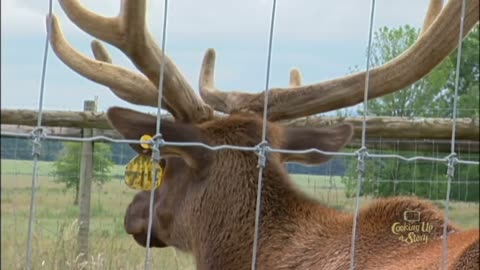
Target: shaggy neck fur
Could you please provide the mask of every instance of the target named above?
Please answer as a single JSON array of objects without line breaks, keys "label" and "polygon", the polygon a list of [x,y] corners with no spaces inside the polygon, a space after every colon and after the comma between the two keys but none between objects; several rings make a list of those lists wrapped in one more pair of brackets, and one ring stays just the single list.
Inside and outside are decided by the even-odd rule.
[{"label": "shaggy neck fur", "polygon": [[[196,221],[196,235],[193,235],[194,243],[192,243],[193,251],[197,260],[198,269],[227,269],[233,265],[238,269],[248,269],[251,263],[254,232],[257,188],[258,178],[258,171],[250,168],[255,168],[257,160],[255,154],[251,153],[225,150],[219,153],[214,163],[217,170],[211,170],[202,192],[200,204],[197,209]],[[329,218],[334,211],[323,206],[304,196],[293,186],[285,170],[276,157],[271,157],[267,163],[263,176],[262,201],[261,205],[262,211],[260,233],[260,247],[259,257],[260,261],[270,260],[271,252],[263,252],[273,249],[294,245],[298,235],[314,233],[314,237],[309,241],[315,241],[328,235],[328,231],[338,228],[340,222]],[[324,222],[322,226],[311,232],[305,231],[306,224],[319,223],[326,220],[330,220],[328,224]],[[227,166],[221,163],[233,158],[237,161],[234,166]],[[236,171],[235,182],[232,182],[232,171]]]},{"label": "shaggy neck fur", "polygon": [[[285,170],[275,156],[268,160],[263,176],[262,203],[262,216],[261,220],[258,262],[262,269],[348,269],[350,265],[350,247],[353,216],[331,209],[308,197],[294,187]],[[198,269],[249,269],[251,265],[253,241],[258,171],[250,169],[256,166],[256,159],[252,157],[252,153],[233,151],[224,151],[218,155],[214,163],[218,170],[209,170],[215,175],[208,175],[209,181],[205,182],[193,224],[195,224],[192,246]],[[412,256],[411,246],[401,242],[391,231],[392,223],[402,222],[405,209],[420,211],[422,220],[433,225],[434,229],[430,235],[431,240],[438,239],[442,234],[443,217],[441,212],[427,202],[411,198],[397,198],[380,200],[361,212],[359,217],[356,255],[358,267],[385,267],[385,263],[396,258],[400,254]],[[230,160],[232,154],[237,161],[234,167],[221,166],[225,160]],[[372,256],[384,256],[383,260],[371,261]],[[231,171],[236,171],[235,182],[231,179]],[[454,227],[450,226],[448,230],[452,231]],[[395,253],[395,258],[389,256]]]}]

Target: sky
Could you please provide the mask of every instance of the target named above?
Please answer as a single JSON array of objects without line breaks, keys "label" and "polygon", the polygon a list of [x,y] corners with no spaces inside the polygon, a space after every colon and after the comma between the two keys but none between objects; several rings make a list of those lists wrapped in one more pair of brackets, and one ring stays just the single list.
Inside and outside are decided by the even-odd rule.
[{"label": "sky", "polygon": [[[218,87],[225,90],[241,90],[249,92],[259,92],[264,90],[272,0],[170,0],[168,5],[166,50],[196,91],[198,91],[198,78],[203,55],[208,48],[213,48],[217,51],[215,78]],[[273,43],[270,87],[283,87],[288,85],[289,70],[294,66],[301,70],[304,84],[313,83],[347,74],[352,66],[365,67],[371,0],[298,0],[292,1],[278,0]],[[1,108],[38,110],[43,53],[46,33],[45,17],[48,12],[48,0],[1,0]],[[132,105],[113,95],[107,87],[95,83],[79,75],[62,63],[50,49],[48,53],[43,110],[79,111],[83,109],[83,100],[98,98],[100,112],[112,106],[122,106],[147,112],[155,112],[154,108]],[[399,1],[381,0],[376,2],[374,28],[383,26],[396,27],[407,24],[420,28],[430,0],[405,0]],[[77,49],[91,57],[90,44],[92,38],[69,21],[57,1],[53,0],[53,12],[58,16],[66,38]],[[150,0],[148,4],[148,23],[151,33],[161,43],[164,1]],[[83,0],[83,5],[104,16],[117,16],[121,0]],[[125,56],[115,48],[105,44],[112,56],[114,63],[135,70],[133,66]]]}]

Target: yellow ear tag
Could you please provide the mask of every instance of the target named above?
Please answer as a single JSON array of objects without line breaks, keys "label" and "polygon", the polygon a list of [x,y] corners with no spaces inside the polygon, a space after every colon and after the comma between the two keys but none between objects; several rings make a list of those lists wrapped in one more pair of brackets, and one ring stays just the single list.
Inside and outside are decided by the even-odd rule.
[{"label": "yellow ear tag", "polygon": [[158,163],[154,163],[151,157],[144,155],[137,155],[126,165],[125,172],[125,177],[124,181],[130,188],[140,190],[151,190],[153,183],[153,172],[154,166],[157,171],[157,175],[156,188],[160,186],[163,179],[164,173],[161,167]]},{"label": "yellow ear tag", "polygon": [[[152,140],[152,137],[150,135],[146,134],[144,135],[142,135],[140,139],[142,141],[148,141]],[[149,149],[151,148],[150,144],[140,144],[141,147],[145,149]]]}]

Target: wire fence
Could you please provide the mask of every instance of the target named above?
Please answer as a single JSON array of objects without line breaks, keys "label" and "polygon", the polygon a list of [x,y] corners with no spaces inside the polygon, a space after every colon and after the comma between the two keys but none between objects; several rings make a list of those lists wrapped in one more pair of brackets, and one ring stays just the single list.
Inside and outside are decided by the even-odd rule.
[{"label": "wire fence", "polygon": [[[66,265],[75,263],[78,222],[75,221],[79,214],[78,206],[73,204],[75,197],[75,188],[66,189],[63,179],[68,175],[56,176],[54,164],[62,155],[69,154],[65,159],[79,158],[81,142],[74,142],[49,140],[43,142],[38,167],[39,186],[37,192],[37,210],[35,218],[35,229],[32,259],[33,268],[38,269],[45,260],[45,269],[69,269]],[[131,236],[125,233],[123,227],[123,217],[127,206],[136,192],[124,185],[124,170],[126,163],[136,155],[126,143],[102,143],[96,142],[94,156],[100,149],[99,145],[103,144],[111,146],[111,159],[115,164],[107,175],[108,180],[100,181],[100,176],[95,176],[92,188],[92,200],[90,226],[90,265],[96,264],[90,269],[143,269],[143,248],[133,243]],[[2,269],[20,269],[25,265],[25,256],[24,252],[10,253],[14,250],[22,250],[25,246],[27,233],[29,192],[32,162],[31,153],[31,142],[30,138],[2,137],[2,210],[2,242],[7,248],[2,249]],[[362,192],[362,205],[366,205],[377,197],[410,195],[414,194],[430,200],[443,209],[446,189],[446,164],[433,161],[408,162],[396,159],[385,160],[374,158],[366,160],[366,172]],[[285,164],[297,188],[332,208],[352,213],[355,208],[357,158],[353,156],[337,156],[328,162],[317,166],[305,166],[298,164]],[[478,165],[457,165],[455,178],[452,182],[450,214],[452,221],[464,228],[478,227],[478,200],[479,196]],[[193,258],[185,254],[175,252],[171,249],[162,250],[152,249],[152,268],[165,269],[194,269]],[[386,148],[377,148],[370,151],[378,153],[395,153],[408,156],[415,155],[414,151],[403,151]],[[438,150],[444,142],[440,142],[424,153],[434,157],[447,154]],[[478,160],[478,153],[465,151],[458,156],[467,160]],[[77,145],[77,152],[65,152],[66,146],[72,144]],[[54,256],[45,250],[56,251]],[[72,177],[79,177],[78,170]],[[347,150],[356,151],[352,148]]]},{"label": "wire fence", "polygon": [[[258,241],[262,233],[259,229],[262,215],[261,210],[261,203],[263,171],[269,153],[305,154],[314,152],[342,159],[349,159],[351,164],[356,164],[355,173],[349,179],[345,180],[345,175],[339,178],[330,176],[327,187],[329,197],[334,189],[338,200],[338,191],[341,182],[344,193],[350,185],[355,194],[352,209],[355,218],[353,227],[350,265],[351,269],[355,269],[355,260],[357,236],[357,221],[363,192],[372,188],[371,195],[382,191],[377,187],[383,183],[392,184],[392,196],[406,192],[400,184],[413,183],[411,191],[422,187],[417,184],[430,184],[429,192],[437,184],[437,193],[444,188],[438,188],[439,185],[446,185],[445,192],[435,198],[442,200],[445,211],[445,224],[449,223],[450,215],[452,189],[458,192],[460,185],[478,185],[478,181],[463,180],[455,177],[459,175],[458,171],[461,166],[479,166],[479,160],[466,159],[455,150],[455,123],[452,130],[451,151],[440,155],[422,155],[406,156],[396,153],[373,153],[366,146],[368,126],[368,107],[370,56],[370,51],[375,12],[375,0],[372,0],[369,24],[368,47],[363,108],[362,144],[360,148],[353,151],[337,152],[330,152],[314,149],[299,151],[271,148],[267,140],[267,121],[269,94],[269,79],[272,48],[274,40],[276,5],[276,0],[272,0],[272,5],[265,80],[264,116],[262,135],[262,139],[255,147],[247,147],[232,145],[218,145],[214,146],[192,142],[181,143],[165,141],[160,131],[161,120],[160,115],[160,105],[158,108],[156,134],[149,143],[152,148],[152,159],[159,162],[161,155],[161,149],[168,146],[187,147],[193,146],[200,147],[207,151],[217,151],[226,149],[255,152],[258,156],[258,163],[259,167],[254,242],[252,249],[252,269],[256,269],[257,265]],[[36,208],[38,202],[37,193],[40,174],[40,167],[41,147],[45,140],[83,142],[103,142],[129,144],[141,144],[146,142],[138,140],[121,140],[100,136],[85,138],[73,138],[48,135],[42,125],[42,110],[45,87],[45,76],[47,68],[48,50],[48,35],[45,48],[40,91],[37,128],[28,134],[9,132],[2,132],[2,136],[31,139],[32,143],[33,166],[30,203],[28,217],[26,264],[27,269],[32,269],[32,252],[35,247],[35,236],[42,233],[53,234],[66,233],[67,227],[58,225],[56,230],[52,230],[47,226],[40,226],[41,230],[35,230],[37,213]],[[445,170],[444,179],[417,179],[419,171],[414,168],[412,172],[416,174],[405,179],[378,177],[378,171],[373,173],[377,178],[368,176],[369,170],[381,170],[375,165],[368,167],[370,160],[394,161],[397,167],[399,163],[408,163],[418,167],[420,163],[431,163],[432,171]],[[463,0],[457,58],[453,112],[452,121],[456,121],[458,93],[458,85],[462,52],[463,21],[465,10],[465,0]],[[165,53],[168,15],[168,1],[165,0],[162,45],[162,49]],[[154,193],[152,190],[150,198],[147,246],[149,247],[152,223]],[[442,268],[446,267],[448,233],[444,225],[443,236]],[[150,269],[152,260],[151,248],[147,248],[144,263],[144,269]],[[160,68],[159,93],[159,105],[162,98],[164,68],[163,63]],[[48,14],[52,15],[52,1],[50,1]],[[470,188],[464,189],[466,199]],[[154,185],[158,178],[154,170]],[[313,189],[324,190],[325,186],[320,186]],[[440,169],[438,165],[443,165],[447,169]],[[26,216],[14,218],[24,220]],[[20,223],[15,222],[14,226],[18,227]],[[435,194],[429,193],[430,199]]]}]

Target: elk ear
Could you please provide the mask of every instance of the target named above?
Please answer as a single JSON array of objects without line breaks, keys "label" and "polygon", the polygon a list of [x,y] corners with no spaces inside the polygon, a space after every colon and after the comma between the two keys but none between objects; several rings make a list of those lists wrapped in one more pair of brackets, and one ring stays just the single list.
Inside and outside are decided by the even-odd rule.
[{"label": "elk ear", "polygon": [[[140,140],[141,136],[147,134],[153,137],[156,133],[156,116],[124,108],[116,107],[112,107],[107,112],[107,116],[110,123],[124,138],[134,140]],[[163,139],[168,142],[191,142],[206,143],[199,128],[194,125],[174,122],[162,119],[161,124],[161,131]],[[191,168],[201,168],[203,162],[207,161],[210,154],[208,150],[197,147],[167,146],[163,146],[160,153],[162,157],[181,157]],[[151,150],[145,150],[138,144],[129,144],[133,149],[140,154],[151,155]]]},{"label": "elk ear", "polygon": [[[344,124],[336,127],[326,128],[297,128],[287,127],[285,130],[285,143],[283,148],[289,150],[299,150],[316,149],[324,151],[333,152],[339,151],[341,149],[351,140],[353,133],[353,127],[349,124]],[[306,154],[281,154],[282,162],[295,162],[307,164],[318,164],[329,160],[333,156],[313,152]]]}]

